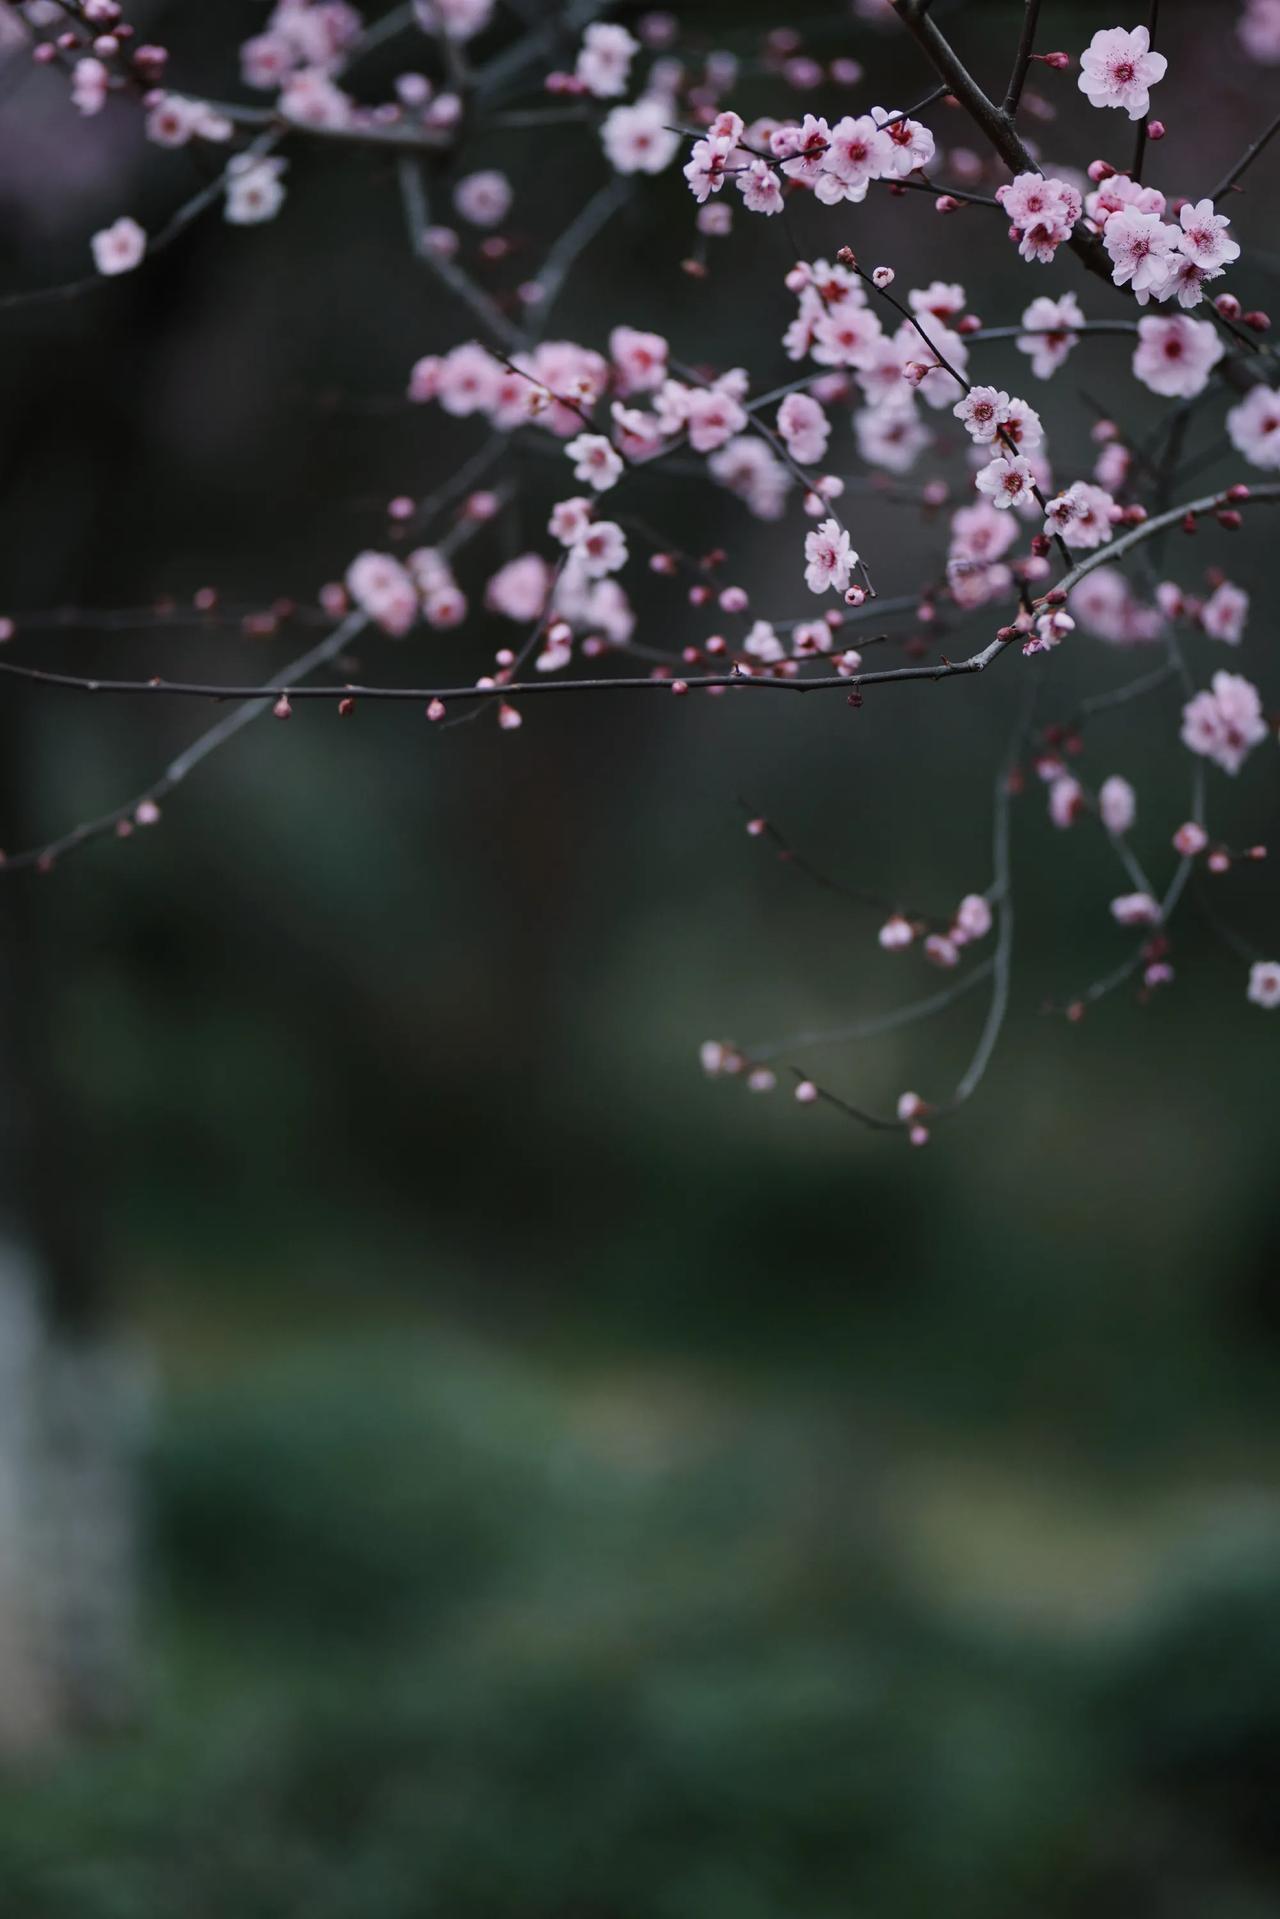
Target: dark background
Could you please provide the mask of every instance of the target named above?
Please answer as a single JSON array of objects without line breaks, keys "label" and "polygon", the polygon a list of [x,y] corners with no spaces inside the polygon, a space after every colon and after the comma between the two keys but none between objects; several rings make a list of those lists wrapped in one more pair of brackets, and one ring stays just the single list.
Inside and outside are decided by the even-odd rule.
[{"label": "dark background", "polygon": [[[10,880],[8,937],[35,956],[17,1015],[48,1111],[31,1199],[44,1234],[76,1241],[66,1311],[111,1323],[152,1368],[141,1705],[128,1727],[15,1772],[0,1805],[0,1910],[26,1919],[517,1914],[535,1919],[828,1919],[828,1915],[1148,1913],[1246,1919],[1280,1910],[1273,1795],[1280,1780],[1280,1537],[1273,1027],[1244,998],[1245,970],[1189,905],[1176,929],[1177,984],[1145,1006],[1125,987],[1076,1027],[1049,1013],[1129,950],[1106,905],[1126,884],[1096,827],[1055,832],[1036,782],[1013,814],[1018,946],[1011,1018],[981,1096],[925,1150],[699,1075],[700,1040],[751,1041],[882,1011],[937,984],[918,959],[879,953],[875,916],[811,889],[743,835],[741,800],[842,877],[943,913],[989,880],[991,779],[1020,695],[1004,675],[844,701],[546,701],[510,736],[486,719],[442,737],[412,708],[254,725],[171,799],[159,828]],[[409,364],[469,329],[407,250],[388,164],[294,141],[281,219],[241,232],[212,215],[147,269],[78,301],[4,315],[2,592],[8,608],[136,606],[212,583],[237,607],[313,595],[386,530],[386,501],[436,486],[485,430],[400,403]],[[781,223],[740,220],[701,283],[680,274],[693,212],[676,170],[638,189],[573,277],[551,331],[601,348],[618,320],[666,331],[679,358],[750,366],[757,389],[787,378]],[[82,123],[53,75],[34,76],[0,112],[4,284],[49,284],[84,271],[86,235],[128,209],[153,228],[199,182],[190,157],[145,147],[125,105]],[[142,786],[211,716],[187,704],[119,704],[0,691],[11,847],[47,838]],[[852,240],[910,284],[957,277],[989,324],[1073,286],[1092,318],[1127,309],[1067,259],[1033,278],[979,209],[955,220],[876,195],[841,218],[797,209],[809,252]],[[1275,73],[1243,62],[1230,8],[1165,0],[1157,184],[1200,196],[1275,110]],[[1135,781],[1141,853],[1163,877],[1190,784],[1170,689],[1091,726],[1081,776]],[[476,143],[459,165],[503,164],[517,181],[511,285],[606,174],[593,133],[573,127]],[[264,677],[304,642],[197,630],[19,640],[24,659],[235,680]],[[981,992],[937,1022],[815,1058],[825,1083],[869,1106],[949,1091],[981,1024]],[[800,519],[764,533],[732,499],[654,476],[643,510],[690,542],[728,544],[762,614],[798,612]],[[1087,394],[1150,424],[1121,341],[1090,339],[1048,389],[1010,347],[975,348],[998,379],[1041,407],[1065,478],[1089,468]],[[1219,563],[1256,594],[1244,655],[1191,641],[1197,683],[1225,663],[1273,690],[1266,530],[1169,548],[1164,569],[1193,589]],[[150,8],[177,86],[240,99],[234,53],[262,6]],[[851,493],[849,517],[887,595],[937,570],[946,522]],[[910,42],[827,9],[811,41],[865,62],[854,110],[919,98],[929,78]],[[370,677],[446,681],[483,671],[499,628],[360,645]],[[560,467],[523,452],[517,508],[458,562],[473,598],[499,560],[541,542]],[[1210,824],[1233,843],[1264,838],[1278,799],[1274,750],[1261,747],[1236,783],[1210,770]],[[1128,151],[1128,122],[1091,113],[1069,74],[1035,82],[1062,110],[1043,146],[1070,165]],[[1147,664],[1079,635],[1047,663],[1046,718]],[[1271,159],[1234,204],[1247,304],[1275,299]],[[1021,9],[992,3],[947,13],[980,76],[998,86]],[[1250,939],[1275,949],[1274,881],[1249,866],[1213,896]],[[762,9],[689,9],[695,33],[753,56]],[[1111,9],[1047,4],[1041,42],[1077,53]],[[639,580],[638,603],[673,639],[672,600]],[[1193,457],[1221,435],[1220,397],[1192,425]],[[367,99],[428,48],[362,71]],[[749,77],[733,101],[757,111],[788,95]],[[864,480],[843,424],[831,464]],[[942,143],[971,145],[970,130],[937,111]]]}]

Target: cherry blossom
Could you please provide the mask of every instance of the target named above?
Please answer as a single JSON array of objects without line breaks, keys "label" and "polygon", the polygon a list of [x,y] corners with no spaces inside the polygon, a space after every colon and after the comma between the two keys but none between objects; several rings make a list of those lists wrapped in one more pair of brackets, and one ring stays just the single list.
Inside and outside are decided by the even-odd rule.
[{"label": "cherry blossom", "polygon": [[518,556],[504,565],[490,578],[485,591],[485,603],[493,611],[517,623],[524,624],[538,618],[544,611],[551,584],[551,571],[540,554],[530,552]]},{"label": "cherry blossom", "polygon": [[610,521],[597,521],[586,524],[573,542],[571,550],[574,559],[587,578],[598,579],[621,570],[628,559],[628,550],[625,535],[621,527]]},{"label": "cherry blossom", "polygon": [[1209,758],[1231,775],[1238,773],[1250,749],[1268,736],[1258,689],[1242,676],[1220,671],[1212,676],[1211,689],[1198,693],[1184,706],[1181,737],[1191,751]]},{"label": "cherry blossom", "polygon": [[979,444],[989,444],[996,439],[1008,410],[1010,396],[1005,392],[989,386],[972,386],[963,396],[953,409],[954,416],[962,421],[973,440]]},{"label": "cherry blossom", "polygon": [[1069,239],[1082,210],[1082,196],[1075,186],[1061,179],[1025,171],[997,189],[995,196],[1007,214],[1022,257],[1028,261],[1051,262],[1059,246]]},{"label": "cherry blossom", "polygon": [[1245,0],[1245,11],[1238,24],[1238,33],[1245,50],[1255,61],[1267,64],[1280,64],[1280,0]]},{"label": "cherry blossom", "polygon": [[1260,385],[1252,388],[1247,397],[1226,414],[1226,424],[1228,435],[1233,445],[1251,463],[1264,469],[1280,468],[1280,389],[1269,389]]},{"label": "cherry blossom", "polygon": [[224,216],[228,223],[235,225],[252,225],[272,220],[285,202],[285,190],[281,176],[287,164],[283,157],[237,155],[230,162],[227,171]]},{"label": "cherry blossom", "polygon": [[1071,827],[1084,812],[1086,803],[1083,789],[1079,781],[1072,776],[1064,773],[1052,779],[1049,784],[1048,795],[1049,816],[1054,826],[1061,830]]},{"label": "cherry blossom", "polygon": [[1126,927],[1158,924],[1162,916],[1159,904],[1149,892],[1139,891],[1114,898],[1110,904],[1111,914],[1118,924]]},{"label": "cherry blossom", "polygon": [[146,236],[142,227],[129,216],[122,216],[109,227],[92,235],[90,245],[97,271],[105,276],[114,276],[135,269],[141,262],[146,252]]},{"label": "cherry blossom", "polygon": [[1203,826],[1193,820],[1184,823],[1177,829],[1172,838],[1173,847],[1185,858],[1193,858],[1203,851],[1209,843],[1209,837]]},{"label": "cherry blossom", "polygon": [[857,203],[864,200],[871,182],[881,178],[888,172],[898,172],[890,136],[881,130],[870,114],[856,117],[846,116],[840,119],[831,130],[825,161],[815,185],[815,195],[827,205],[845,201]]},{"label": "cherry blossom", "polygon": [[805,537],[805,581],[812,592],[823,593],[833,588],[843,593],[850,584],[850,570],[857,560],[848,534],[834,518],[825,520]]},{"label": "cherry blossom", "polygon": [[1227,265],[1239,258],[1241,249],[1228,232],[1230,221],[1226,215],[1216,214],[1212,200],[1205,198],[1196,203],[1187,202],[1182,205],[1178,215],[1182,231],[1177,243],[1180,251],[1198,266],[1210,273],[1220,271]]},{"label": "cherry blossom", "polygon": [[892,115],[882,107],[872,106],[871,117],[887,139],[891,150],[888,155],[886,173],[903,178],[918,169],[922,170],[932,164],[936,149],[933,133],[920,122],[901,114]]},{"label": "cherry blossom", "polygon": [[1193,398],[1206,389],[1212,370],[1223,357],[1224,348],[1216,330],[1210,322],[1199,322],[1182,315],[1143,317],[1138,323],[1139,342],[1132,359],[1133,374],[1154,393],[1170,397]]},{"label": "cherry blossom", "polygon": [[109,70],[101,60],[93,57],[84,57],[75,62],[70,91],[72,101],[82,115],[89,117],[99,113],[107,101],[110,76]]},{"label": "cherry blossom", "polygon": [[493,16],[494,0],[414,0],[414,13],[419,25],[427,32],[446,34],[451,40],[466,41],[483,31]]},{"label": "cherry blossom", "polygon": [[1280,1005],[1280,962],[1261,960],[1251,964],[1247,994],[1248,1001],[1266,1010],[1273,1010]]},{"label": "cherry blossom", "polygon": [[1121,108],[1134,121],[1144,118],[1150,110],[1150,89],[1164,77],[1168,64],[1166,56],[1150,49],[1150,35],[1145,25],[1133,29],[1115,28],[1098,30],[1081,56],[1078,86],[1095,108]]},{"label": "cherry blossom", "polygon": [[981,894],[972,893],[963,897],[956,912],[952,935],[953,942],[961,935],[964,942],[983,938],[990,932],[993,922],[993,915],[987,899]]},{"label": "cherry blossom", "polygon": [[353,600],[387,633],[398,637],[408,632],[418,617],[419,599],[414,580],[404,566],[392,556],[367,550],[356,557],[347,570],[346,585]]}]

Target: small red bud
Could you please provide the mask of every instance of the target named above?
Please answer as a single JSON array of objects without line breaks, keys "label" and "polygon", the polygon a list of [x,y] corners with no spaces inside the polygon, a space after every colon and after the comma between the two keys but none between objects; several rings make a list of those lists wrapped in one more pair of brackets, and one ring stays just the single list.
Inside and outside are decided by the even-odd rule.
[{"label": "small red bud", "polygon": [[355,699],[350,696],[345,696],[339,701],[337,710],[340,717],[348,717],[355,711]]},{"label": "small red bud", "polygon": [[1214,302],[1215,308],[1221,317],[1231,320],[1239,318],[1242,310],[1240,301],[1233,295],[1229,293],[1224,293],[1216,297]]},{"label": "small red bud", "polygon": [[282,693],[272,708],[273,716],[279,720],[289,720],[292,716],[292,708],[287,694]]},{"label": "small red bud", "polygon": [[1239,511],[1233,508],[1226,508],[1218,511],[1216,517],[1218,524],[1227,530],[1238,530],[1243,524],[1243,516]]},{"label": "small red bud", "polygon": [[1270,317],[1264,311],[1256,309],[1245,312],[1242,317],[1244,325],[1255,331],[1260,333],[1268,331],[1271,325]]},{"label": "small red bud", "polygon": [[1251,496],[1251,489],[1246,483],[1235,483],[1227,489],[1225,496],[1227,500],[1234,502],[1242,502],[1248,500]]},{"label": "small red bud", "polygon": [[1165,137],[1166,131],[1165,124],[1156,118],[1147,123],[1147,137],[1152,141],[1160,141]]}]

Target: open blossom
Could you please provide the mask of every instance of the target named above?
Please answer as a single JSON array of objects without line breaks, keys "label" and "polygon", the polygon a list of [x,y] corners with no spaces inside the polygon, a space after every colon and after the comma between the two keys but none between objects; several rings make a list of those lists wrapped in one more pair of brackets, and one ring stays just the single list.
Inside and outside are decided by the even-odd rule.
[{"label": "open blossom", "polygon": [[883,329],[878,316],[870,308],[846,301],[823,313],[813,322],[811,356],[820,365],[861,368],[867,365],[883,337]]},{"label": "open blossom", "polygon": [[367,551],[358,555],[347,570],[346,584],[353,600],[384,631],[398,637],[408,632],[417,619],[419,607],[418,592],[412,577],[401,563],[390,555]]},{"label": "open blossom", "polygon": [[727,175],[727,169],[736,144],[732,139],[718,136],[697,141],[693,147],[691,157],[682,170],[696,201],[702,204],[713,193],[719,192]]},{"label": "open blossom", "polygon": [[1032,370],[1038,378],[1047,379],[1064,363],[1071,350],[1078,342],[1078,335],[1070,329],[1084,324],[1084,315],[1074,294],[1069,292],[1056,300],[1040,295],[1030,303],[1022,315],[1022,324],[1026,331],[1019,335],[1015,343],[1019,350],[1031,357]]},{"label": "open blossom", "polygon": [[1156,394],[1191,399],[1206,389],[1213,367],[1223,358],[1223,345],[1213,324],[1178,315],[1143,317],[1138,323],[1139,342],[1131,364],[1134,376]]},{"label": "open blossom", "polygon": [[954,416],[962,421],[973,440],[979,444],[988,444],[994,441],[1003,423],[1009,404],[1009,394],[990,386],[974,386],[969,389],[953,409]]},{"label": "open blossom", "polygon": [[1164,77],[1168,63],[1166,57],[1150,49],[1150,33],[1144,25],[1133,29],[1115,28],[1098,30],[1081,57],[1078,85],[1095,108],[1122,108],[1134,122],[1145,117],[1150,109],[1150,89]]},{"label": "open blossom", "polygon": [[793,393],[784,398],[778,410],[777,427],[792,458],[801,464],[809,464],[821,460],[825,454],[830,434],[830,423],[821,405],[807,394]]},{"label": "open blossom", "polygon": [[591,94],[601,98],[618,98],[626,92],[631,61],[640,44],[623,26],[596,21],[586,27],[575,70],[577,77]]},{"label": "open blossom", "polygon": [[1137,600],[1127,579],[1116,567],[1099,566],[1071,591],[1069,604],[1080,624],[1097,638],[1115,644],[1149,643],[1159,638],[1164,626],[1159,612]]},{"label": "open blossom", "polygon": [[516,622],[527,623],[541,616],[545,608],[551,581],[551,571],[540,554],[529,552],[518,556],[500,568],[491,578],[486,586],[485,603],[493,611]]},{"label": "open blossom", "polygon": [[81,114],[87,117],[97,114],[105,104],[108,95],[109,71],[102,61],[92,57],[84,57],[75,62],[70,91],[71,99]]},{"label": "open blossom", "polygon": [[1132,785],[1120,775],[1113,775],[1103,782],[1098,794],[1099,812],[1104,825],[1111,834],[1124,834],[1131,830],[1136,818],[1136,797]]},{"label": "open blossom", "polygon": [[628,105],[615,106],[602,122],[600,132],[605,154],[616,172],[626,175],[638,173],[658,174],[671,164],[680,149],[680,135],[669,128],[670,109],[662,100],[648,95]]},{"label": "open blossom", "polygon": [[142,227],[130,217],[122,216],[109,227],[93,235],[90,243],[94,261],[98,271],[105,276],[113,276],[135,269],[143,259],[146,249],[146,236]]},{"label": "open blossom", "polygon": [[612,488],[617,482],[623,470],[622,459],[608,439],[598,434],[582,433],[567,443],[564,451],[574,462],[574,477],[601,492]]},{"label": "open blossom", "polygon": [[889,143],[886,173],[903,179],[913,171],[930,166],[935,154],[935,141],[932,132],[920,122],[902,114],[891,114],[882,107],[872,106],[871,117]]},{"label": "open blossom", "polygon": [[1034,498],[1034,476],[1030,464],[1024,456],[1012,458],[1001,457],[994,460],[977,474],[975,483],[979,491],[987,497],[996,508],[1005,509],[1019,506]]},{"label": "open blossom", "polygon": [[718,449],[747,426],[748,416],[732,393],[718,385],[710,388],[695,388],[688,391],[686,421],[690,445],[699,453],[707,453]]},{"label": "open blossom", "polygon": [[226,181],[225,220],[234,225],[254,225],[273,219],[284,203],[285,190],[281,176],[288,162],[282,157],[266,155],[253,157],[246,155],[236,155],[228,164]]},{"label": "open blossom", "polygon": [[610,521],[596,521],[586,524],[572,544],[571,550],[574,560],[588,578],[597,579],[619,571],[627,562],[628,550],[625,535],[621,527]]},{"label": "open blossom", "polygon": [[1055,827],[1064,830],[1072,826],[1085,810],[1085,796],[1080,783],[1071,775],[1061,774],[1051,780],[1048,792],[1048,807],[1050,818]]},{"label": "open blossom", "polygon": [[849,587],[851,569],[858,559],[852,548],[849,535],[834,518],[829,518],[808,534],[805,540],[805,582],[814,593],[822,593],[832,588],[843,593]]},{"label": "open blossom", "polygon": [[1185,202],[1179,213],[1181,233],[1177,243],[1180,251],[1197,265],[1209,272],[1219,271],[1239,257],[1240,247],[1227,231],[1230,225],[1228,216],[1216,214],[1212,200],[1206,198],[1196,203]]},{"label": "open blossom", "polygon": [[734,175],[734,180],[748,211],[770,216],[783,211],[784,198],[779,177],[766,160],[756,157]]},{"label": "open blossom", "polygon": [[511,184],[506,175],[495,169],[484,169],[464,176],[458,181],[453,194],[454,207],[459,216],[473,225],[484,227],[495,227],[505,219],[511,207],[513,196]]},{"label": "open blossom", "polygon": [[989,903],[983,895],[971,893],[963,897],[957,909],[951,935],[954,942],[958,934],[965,941],[984,938],[991,929],[993,918]]},{"label": "open blossom", "polygon": [[668,342],[663,336],[620,325],[612,330],[609,337],[610,358],[615,372],[617,389],[622,394],[653,391],[660,388],[667,376]]},{"label": "open blossom", "polygon": [[1166,209],[1166,197],[1158,188],[1135,181],[1126,173],[1114,173],[1099,184],[1085,199],[1085,212],[1091,222],[1101,231],[1113,214],[1127,210],[1163,216]]},{"label": "open blossom", "polygon": [[1243,636],[1250,603],[1249,594],[1231,582],[1223,580],[1200,608],[1200,618],[1203,629],[1210,637],[1233,645],[1239,644]]},{"label": "open blossom", "polygon": [[1252,464],[1265,469],[1280,468],[1280,389],[1274,390],[1259,385],[1252,388],[1246,398],[1228,412],[1226,418],[1227,431],[1233,445]]},{"label": "open blossom", "polygon": [[414,13],[419,25],[428,32],[442,33],[454,40],[466,40],[483,31],[490,21],[494,9],[493,0],[414,0]]},{"label": "open blossom", "polygon": [[1193,752],[1210,758],[1231,776],[1238,772],[1251,748],[1268,736],[1259,693],[1244,677],[1220,671],[1213,674],[1211,689],[1196,694],[1183,710],[1181,738]]},{"label": "open blossom", "polygon": [[1082,196],[1075,186],[1063,180],[1033,172],[1025,172],[998,188],[995,196],[1007,213],[1023,259],[1045,263],[1052,261],[1057,248],[1069,239],[1082,210]]},{"label": "open blossom", "polygon": [[815,188],[816,198],[829,204],[845,201],[857,203],[865,199],[870,183],[890,172],[897,173],[890,139],[870,115],[842,117],[831,130],[828,148]]},{"label": "open blossom", "polygon": [[1078,481],[1046,503],[1045,533],[1059,535],[1068,547],[1087,550],[1096,548],[1111,538],[1116,507],[1110,494],[1090,482]]},{"label": "open blossom", "polygon": [[909,471],[921,451],[929,444],[930,435],[913,406],[902,408],[861,408],[854,415],[855,436],[860,457],[868,463],[898,475]]},{"label": "open blossom", "polygon": [[1262,960],[1253,963],[1250,970],[1247,999],[1265,1010],[1273,1010],[1280,1005],[1280,963]]},{"label": "open blossom", "polygon": [[1141,304],[1145,305],[1152,296],[1162,297],[1174,269],[1173,254],[1180,230],[1161,221],[1157,215],[1126,208],[1109,219],[1103,231],[1103,243],[1113,263],[1112,276],[1116,285],[1129,284]]},{"label": "open blossom", "polygon": [[1240,40],[1247,54],[1256,61],[1266,64],[1280,63],[1280,0],[1245,0],[1245,9],[1237,28]]}]

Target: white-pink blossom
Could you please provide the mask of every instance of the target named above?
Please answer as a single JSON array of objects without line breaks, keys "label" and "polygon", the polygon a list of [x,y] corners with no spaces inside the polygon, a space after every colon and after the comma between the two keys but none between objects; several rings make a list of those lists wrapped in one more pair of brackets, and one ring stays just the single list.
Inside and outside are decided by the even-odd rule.
[{"label": "white-pink blossom", "polygon": [[858,557],[852,548],[848,532],[832,517],[825,520],[805,537],[805,581],[812,592],[823,593],[833,588],[842,593],[849,587],[851,569]]},{"label": "white-pink blossom", "polygon": [[586,26],[575,69],[578,79],[589,92],[598,98],[619,98],[626,92],[631,61],[641,45],[624,26],[603,22],[594,22]]},{"label": "white-pink blossom", "polygon": [[418,592],[413,579],[404,566],[392,556],[366,550],[357,556],[347,569],[346,584],[353,601],[384,631],[398,637],[408,632],[418,617],[419,605]]},{"label": "white-pink blossom", "polygon": [[1131,783],[1120,775],[1112,775],[1104,781],[1098,792],[1099,813],[1105,827],[1110,833],[1120,835],[1130,831],[1136,819],[1136,795]]},{"label": "white-pink blossom", "polygon": [[1121,108],[1134,121],[1144,118],[1150,110],[1150,89],[1164,77],[1168,64],[1165,55],[1151,49],[1149,31],[1144,25],[1131,30],[1118,27],[1098,30],[1081,56],[1078,86],[1095,108]]},{"label": "white-pink blossom", "polygon": [[1149,892],[1139,891],[1114,898],[1110,904],[1111,914],[1118,924],[1126,927],[1157,924],[1161,917],[1160,905]]},{"label": "white-pink blossom", "polygon": [[1146,304],[1151,297],[1162,298],[1174,269],[1174,251],[1180,230],[1161,221],[1157,215],[1126,208],[1110,217],[1103,231],[1103,243],[1112,261],[1112,277],[1116,285],[1130,285],[1140,304]]},{"label": "white-pink blossom", "polygon": [[113,276],[132,270],[140,264],[146,252],[146,235],[140,224],[128,216],[122,216],[109,227],[94,234],[89,242],[97,271],[105,276]]},{"label": "white-pink blossom", "polygon": [[1212,199],[1205,198],[1196,203],[1187,202],[1182,205],[1178,216],[1182,231],[1177,244],[1180,251],[1201,268],[1212,274],[1239,258],[1241,248],[1229,234],[1230,219],[1226,216],[1216,213]]},{"label": "white-pink blossom", "polygon": [[1227,431],[1233,445],[1249,461],[1260,468],[1271,469],[1280,467],[1280,392],[1257,384],[1240,403],[1228,411],[1226,418]]},{"label": "white-pink blossom", "polygon": [[1280,962],[1260,960],[1251,964],[1247,994],[1248,1001],[1266,1010],[1273,1010],[1280,1005]]},{"label": "white-pink blossom", "polygon": [[572,558],[587,578],[600,579],[621,569],[627,561],[628,551],[625,534],[620,526],[611,521],[591,521],[582,529],[572,545]]},{"label": "white-pink blossom", "polygon": [[784,398],[778,409],[777,428],[792,458],[801,464],[810,464],[821,460],[825,454],[830,434],[830,423],[822,406],[808,394],[794,392]]},{"label": "white-pink blossom", "polygon": [[461,177],[454,189],[453,204],[459,216],[473,225],[486,228],[498,226],[506,217],[511,207],[513,196],[511,183],[505,174],[495,169],[483,169]]},{"label": "white-pink blossom", "polygon": [[1209,637],[1234,645],[1242,640],[1250,606],[1250,598],[1247,592],[1230,582],[1223,579],[1200,609],[1201,626]]},{"label": "white-pink blossom", "polygon": [[1196,694],[1183,708],[1181,739],[1194,752],[1209,758],[1230,775],[1236,775],[1252,747],[1264,740],[1268,733],[1258,689],[1242,676],[1220,671],[1212,676],[1211,689]]},{"label": "white-pink blossom", "polygon": [[1194,398],[1206,388],[1213,369],[1223,357],[1223,345],[1213,324],[1194,320],[1180,314],[1143,317],[1138,323],[1138,344],[1132,359],[1133,374],[1153,392],[1168,397]]},{"label": "white-pink blossom", "polygon": [[1047,379],[1064,363],[1071,350],[1078,342],[1078,336],[1071,328],[1084,325],[1084,315],[1074,294],[1068,293],[1055,300],[1041,295],[1030,303],[1022,315],[1022,325],[1026,331],[1019,335],[1015,343],[1019,350],[1031,356],[1032,370],[1038,378]]},{"label": "white-pink blossom", "polygon": [[1023,455],[1012,458],[1002,457],[997,458],[978,472],[975,483],[979,491],[990,500],[994,507],[1004,510],[1019,506],[1033,498],[1034,476],[1029,462]]},{"label": "white-pink blossom", "polygon": [[601,435],[583,432],[567,443],[564,451],[574,463],[574,475],[579,481],[591,485],[598,493],[608,490],[616,484],[623,471],[623,461],[609,440]]},{"label": "white-pink blossom", "polygon": [[616,106],[605,118],[600,127],[601,140],[607,158],[615,171],[623,175],[660,173],[670,165],[680,149],[680,135],[670,129],[670,107],[655,96],[645,96],[630,104]]}]

